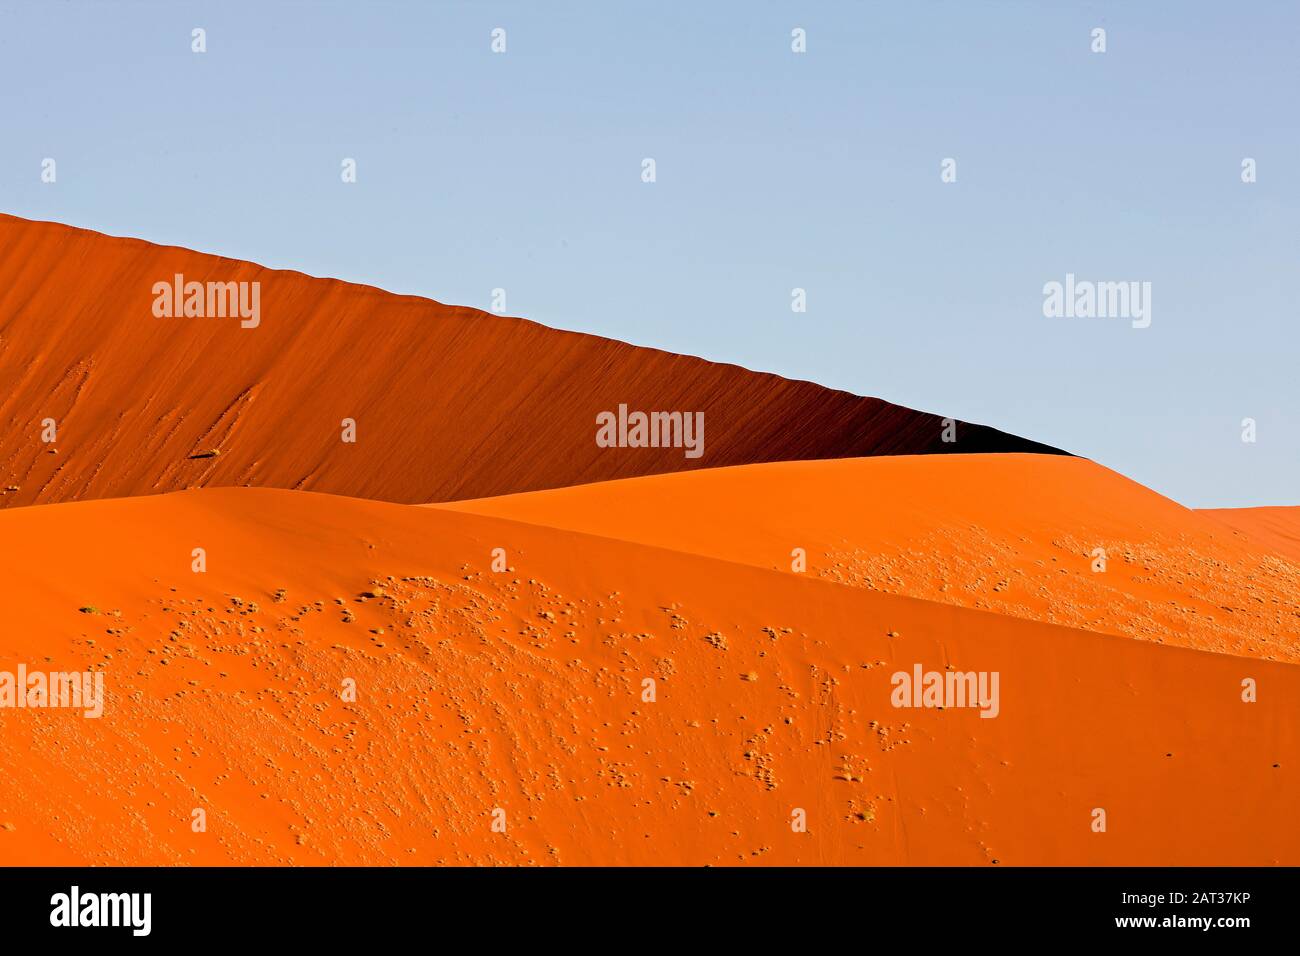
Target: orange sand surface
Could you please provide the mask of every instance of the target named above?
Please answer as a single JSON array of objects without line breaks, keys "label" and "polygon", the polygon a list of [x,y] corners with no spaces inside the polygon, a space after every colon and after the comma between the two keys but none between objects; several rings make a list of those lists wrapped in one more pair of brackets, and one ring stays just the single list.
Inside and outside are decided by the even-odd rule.
[{"label": "orange sand surface", "polygon": [[1229,525],[1255,545],[1268,547],[1296,561],[1300,561],[1300,507],[1262,507],[1231,509],[1203,509],[1198,513]]},{"label": "orange sand surface", "polygon": [[[798,381],[328,279],[0,214],[0,798],[0,864],[1147,864],[1300,864],[1300,583],[1300,508],[1193,512],[1095,464],[983,426],[959,424],[950,443],[940,417]],[[689,459],[682,448],[600,448],[595,416],[619,408],[705,414],[704,455]],[[155,317],[153,284],[180,274],[188,281],[260,283],[260,325],[241,329],[239,317]],[[895,707],[891,676],[914,671],[998,675],[997,717],[948,701],[944,707]],[[87,671],[104,679],[104,714],[14,704],[12,674]]]},{"label": "orange sand surface", "polygon": [[[1299,864],[1300,669],[1291,664],[1140,641],[837,583],[883,570],[853,563],[855,551],[914,529],[899,547],[928,549],[956,492],[906,459],[884,465],[909,478],[907,505],[863,462],[783,466],[782,492],[754,511],[768,468],[574,490],[608,520],[598,536],[541,524],[574,520],[563,497],[528,515],[536,522],[271,489],[216,489],[0,512],[0,669],[102,670],[109,700],[100,720],[66,710],[0,709],[0,864],[448,863],[453,864]],[[999,489],[985,461],[962,459],[974,469],[959,485],[995,496],[987,507],[971,504],[949,545],[960,556],[975,548],[974,524],[993,542],[985,575],[1042,580],[1038,556],[1064,565],[1097,534],[1118,545],[1135,529],[1196,555],[1219,539],[1182,524],[1179,509],[1085,462],[1052,462],[1074,491],[1043,480],[1032,459],[1016,488]],[[1000,673],[1000,714],[890,706],[890,674],[915,666]],[[1081,523],[1074,542],[1034,529],[1069,494]],[[797,540],[809,543],[809,573],[772,570]],[[637,510],[667,486],[674,504],[642,518]],[[1133,588],[1149,552],[1134,550],[1136,568],[1113,556]],[[608,537],[616,526],[630,537],[660,535],[672,548]],[[1241,701],[1243,679],[1257,681],[1258,702]],[[207,572],[191,570],[193,548],[206,549]],[[490,570],[494,548],[504,548],[509,570]],[[1105,809],[1107,832],[1092,832],[1093,809]],[[356,681],[356,702],[340,699],[345,679]],[[191,830],[194,809],[206,811],[206,831]],[[791,829],[796,809],[806,813],[807,832]],[[1052,581],[1090,578],[1066,567]],[[819,547],[843,550],[829,565]],[[491,830],[499,808],[507,830]]]},{"label": "orange sand surface", "polygon": [[[986,427],[956,425],[956,442],[945,443],[941,418],[824,387],[470,309],[182,249],[0,214],[0,507],[152,494],[201,486],[278,487],[410,503],[480,497],[624,477],[761,461],[910,453],[1051,449]],[[624,404],[631,410],[705,414],[703,455],[687,459],[683,447],[603,449],[596,444],[596,416]],[[154,317],[154,283],[172,283],[178,273],[188,282],[259,282],[259,325],[245,329],[237,317]],[[57,443],[41,439],[45,419],[57,423]],[[342,441],[344,419],[355,421],[355,443]]]},{"label": "orange sand surface", "polygon": [[[1059,456],[1008,454],[934,457],[906,456],[821,462],[786,462],[637,479],[438,506],[616,538],[790,572],[793,548],[805,549],[808,575],[849,585],[1173,645],[1300,663],[1300,553],[1293,547],[1300,532],[1300,509],[1250,509],[1245,512],[1194,512],[1089,460]],[[1104,571],[1094,571],[1097,547],[1105,552]],[[1234,532],[1224,521],[1240,522],[1251,534]]]}]

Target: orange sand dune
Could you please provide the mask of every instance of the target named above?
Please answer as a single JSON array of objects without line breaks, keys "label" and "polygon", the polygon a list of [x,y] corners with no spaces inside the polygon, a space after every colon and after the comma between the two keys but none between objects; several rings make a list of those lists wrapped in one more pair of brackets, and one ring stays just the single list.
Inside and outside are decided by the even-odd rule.
[{"label": "orange sand dune", "polygon": [[[1071,457],[1012,454],[878,458],[812,463],[777,463],[622,481],[440,506],[643,543],[790,572],[793,548],[805,549],[809,575],[861,587],[1203,650],[1300,662],[1300,555],[1295,548],[1299,509],[1252,509],[1246,516],[1191,511],[1093,462]],[[1226,515],[1251,531],[1247,538],[1214,519]],[[1097,547],[1105,552],[1104,571],[1094,571]]]},{"label": "orange sand dune", "polygon": [[[959,425],[954,443],[944,443],[941,419],[876,400],[750,371],[371,288],[63,226],[0,216],[0,466],[0,506],[149,494],[192,487],[249,485],[311,490],[390,501],[423,502],[492,495],[630,476],[762,461],[902,453],[1052,450],[981,426]],[[596,443],[596,416],[624,404],[632,411],[704,412],[703,454],[688,459],[683,448],[601,448]],[[242,317],[154,317],[155,283],[173,283],[176,274],[196,283],[211,283],[244,282],[251,315],[253,282],[259,284],[256,327],[242,328]],[[42,442],[46,418],[57,426],[56,444]],[[355,421],[355,443],[343,442],[345,418]]]},{"label": "orange sand dune", "polygon": [[1255,507],[1231,509],[1202,509],[1198,513],[1227,524],[1257,546],[1267,547],[1296,561],[1300,561],[1300,507]]},{"label": "orange sand dune", "polygon": [[[0,709],[0,864],[452,863],[557,864],[1299,864],[1300,667],[1159,645],[865,590],[763,567],[780,556],[745,552],[783,538],[798,493],[769,502],[774,525],[726,546],[740,563],[486,516],[277,490],[227,489],[10,510],[0,514],[0,669],[102,670],[108,702],[99,720],[66,710]],[[987,720],[971,708],[894,708],[890,674],[914,667],[1000,674],[998,716]],[[907,524],[906,504],[880,501],[865,463],[784,468],[794,487],[811,493],[856,474],[853,501],[891,528]],[[1034,513],[1058,493],[1028,480],[1002,493]],[[1105,503],[1076,498],[1084,517],[1136,499],[1114,487]],[[690,479],[672,480],[682,507],[701,509]],[[728,473],[742,500],[764,469]],[[839,541],[860,531],[861,516],[819,531]],[[638,508],[638,486],[625,486],[610,507]],[[1146,526],[1152,534],[1178,526],[1156,508]],[[192,571],[193,548],[206,549],[206,572]],[[1245,679],[1257,682],[1258,702],[1242,702]],[[719,504],[718,529],[742,532]],[[495,548],[503,549],[509,570],[490,570]],[[1024,549],[1041,548],[1026,517]],[[918,501],[934,493],[916,469]],[[1105,811],[1106,832],[1093,832],[1094,810]],[[658,515],[670,530],[681,521],[669,508]],[[339,696],[355,680],[355,703]]]}]

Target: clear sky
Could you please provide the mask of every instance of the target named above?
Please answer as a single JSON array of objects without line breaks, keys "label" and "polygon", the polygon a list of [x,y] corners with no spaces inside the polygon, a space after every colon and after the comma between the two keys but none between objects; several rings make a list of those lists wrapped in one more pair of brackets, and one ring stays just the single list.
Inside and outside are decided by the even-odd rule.
[{"label": "clear sky", "polygon": [[[487,2],[70,2],[7,0],[0,6],[0,209],[488,309],[494,287],[506,289],[506,311],[545,323],[796,377],[994,426],[1089,456],[1190,506],[1300,504],[1300,390],[1297,279],[1300,275],[1300,5],[1292,2],[739,2]],[[1151,327],[1135,330],[1126,319],[1045,318],[1042,286],[1069,273],[1086,280],[1151,282]],[[206,29],[207,53],[191,53],[192,28]],[[342,159],[357,160],[357,183],[341,182]],[[807,30],[807,53],[791,52],[793,28]],[[43,158],[57,160],[57,182],[41,183]],[[794,287],[807,289],[807,312],[791,312]],[[941,182],[941,161],[957,160],[957,182]],[[1244,157],[1256,159],[1258,182],[1242,183]],[[1091,52],[1095,27],[1106,29],[1106,53]],[[645,157],[656,160],[657,182],[641,182]],[[506,53],[492,53],[491,32],[505,29]],[[1242,442],[1242,419],[1256,420],[1256,442]]]}]

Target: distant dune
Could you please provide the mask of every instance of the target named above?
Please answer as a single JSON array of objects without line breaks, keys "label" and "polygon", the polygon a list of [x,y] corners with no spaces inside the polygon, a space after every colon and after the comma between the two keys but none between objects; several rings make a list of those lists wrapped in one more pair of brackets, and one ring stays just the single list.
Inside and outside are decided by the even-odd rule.
[{"label": "distant dune", "polygon": [[[640,475],[766,461],[932,452],[1057,451],[989,428],[957,423],[954,442],[944,442],[942,418],[815,385],[417,298],[150,243],[0,215],[0,495],[1,506],[147,494],[198,486],[258,486],[309,490],[398,502],[428,502],[494,495]],[[704,455],[688,459],[681,448],[601,448],[596,443],[596,416],[624,404],[632,411],[704,412]],[[260,282],[257,327],[244,329],[238,317],[155,317],[155,283],[172,284],[179,273],[186,282]],[[57,444],[40,441],[46,418],[57,425]],[[343,419],[354,419],[356,443],[342,442]]]},{"label": "distant dune", "polygon": [[893,457],[810,463],[777,463],[617,482],[445,505],[451,508],[627,540],[789,571],[794,547],[805,549],[808,574],[841,583],[1186,647],[1300,663],[1300,508],[1213,512],[1192,511],[1091,461],[1066,456],[1004,455]]},{"label": "distant dune", "polygon": [[[0,512],[1,663],[104,673],[107,703],[99,720],[66,710],[0,710],[0,862],[8,864],[957,864],[1299,864],[1300,830],[1293,825],[1300,753],[1300,669],[1290,665],[1176,648],[895,596],[754,566],[769,557],[733,552],[739,563],[484,516],[275,490],[223,489]],[[916,668],[1001,674],[997,719],[969,707],[894,708],[891,674]],[[1241,701],[1244,678],[1258,682],[1258,702]],[[192,571],[193,548],[205,548],[207,571]],[[491,570],[494,548],[504,549],[508,570]]]},{"label": "distant dune", "polygon": [[1273,549],[1296,561],[1300,561],[1300,507],[1290,506],[1228,509],[1202,509],[1198,513],[1228,525],[1240,536],[1244,536],[1247,541]]}]

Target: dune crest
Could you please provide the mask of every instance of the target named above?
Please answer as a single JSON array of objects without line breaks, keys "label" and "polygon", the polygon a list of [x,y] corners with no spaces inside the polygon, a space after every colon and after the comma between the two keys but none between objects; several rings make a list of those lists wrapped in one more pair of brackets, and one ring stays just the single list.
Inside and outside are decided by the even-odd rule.
[{"label": "dune crest", "polygon": [[[1300,509],[1264,509],[1260,515],[1192,511],[1089,460],[1063,455],[904,456],[822,462],[787,462],[651,477],[438,506],[697,553],[789,572],[794,548],[804,549],[808,575],[849,585],[1167,644],[1300,663],[1300,553],[1286,547],[1300,526]],[[1236,531],[1222,521],[1250,521],[1250,532]]]},{"label": "dune crest", "polygon": [[[479,497],[640,475],[763,461],[909,453],[1058,451],[984,426],[954,423],[947,442],[943,418],[816,385],[423,299],[76,228],[0,215],[0,417],[0,507],[147,494],[198,486],[271,486],[409,503]],[[597,416],[620,408],[704,417],[708,449],[698,456],[679,447],[600,447]],[[58,441],[42,440],[52,421]]]}]

